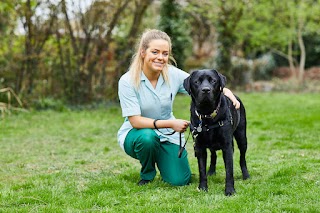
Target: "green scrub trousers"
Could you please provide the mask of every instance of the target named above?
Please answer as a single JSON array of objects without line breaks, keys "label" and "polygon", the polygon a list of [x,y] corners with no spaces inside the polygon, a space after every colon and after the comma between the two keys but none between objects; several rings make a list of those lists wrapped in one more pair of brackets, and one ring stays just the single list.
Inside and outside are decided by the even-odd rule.
[{"label": "green scrub trousers", "polygon": [[126,138],[124,144],[124,148],[126,153],[132,157],[139,160],[142,167],[140,173],[141,179],[148,180],[153,180],[156,174],[155,164],[158,168],[163,181],[175,186],[179,186],[186,185],[190,183],[191,175],[190,167],[188,161],[188,157],[186,149],[182,153],[181,158],[178,158],[178,153],[180,148],[178,145],[168,142],[160,142],[160,139],[153,129],[146,128],[144,129],[131,129]]}]

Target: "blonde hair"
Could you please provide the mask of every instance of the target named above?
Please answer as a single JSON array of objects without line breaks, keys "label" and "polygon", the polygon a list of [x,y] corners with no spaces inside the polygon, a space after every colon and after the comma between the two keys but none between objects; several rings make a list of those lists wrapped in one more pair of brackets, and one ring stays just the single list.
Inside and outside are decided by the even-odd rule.
[{"label": "blonde hair", "polygon": [[[132,58],[131,64],[129,68],[129,72],[131,72],[133,83],[136,89],[138,89],[140,85],[142,68],[143,68],[143,59],[141,55],[142,50],[146,50],[148,48],[151,41],[159,39],[167,41],[169,45],[169,62],[167,63],[171,64],[171,60],[172,61],[176,64],[175,60],[172,55],[172,46],[170,37],[164,32],[156,29],[147,29],[142,35],[139,42],[138,42],[136,47],[136,51]],[[165,82],[169,84],[168,73],[168,67],[167,64],[161,72]]]}]

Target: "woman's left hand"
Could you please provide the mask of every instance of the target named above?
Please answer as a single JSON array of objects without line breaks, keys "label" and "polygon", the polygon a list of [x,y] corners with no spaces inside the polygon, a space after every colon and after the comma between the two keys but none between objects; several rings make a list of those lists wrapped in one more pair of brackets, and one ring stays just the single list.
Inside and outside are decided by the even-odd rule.
[{"label": "woman's left hand", "polygon": [[231,101],[233,102],[233,104],[236,109],[239,109],[240,107],[240,102],[236,99]]}]

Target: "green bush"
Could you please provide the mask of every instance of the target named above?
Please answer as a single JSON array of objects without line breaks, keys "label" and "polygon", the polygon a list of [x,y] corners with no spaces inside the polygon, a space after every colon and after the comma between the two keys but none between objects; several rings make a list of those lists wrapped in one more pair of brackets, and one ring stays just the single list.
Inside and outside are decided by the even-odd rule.
[{"label": "green bush", "polygon": [[244,86],[248,84],[252,81],[252,60],[246,60],[242,58],[234,57],[232,60],[232,70],[233,80],[232,84],[240,87]]},{"label": "green bush", "polygon": [[58,100],[48,97],[44,98],[42,98],[35,101],[34,102],[31,107],[37,110],[47,110],[60,111],[60,112],[68,110],[64,102],[60,100]]},{"label": "green bush", "polygon": [[271,80],[273,71],[276,67],[276,64],[271,54],[267,54],[265,55],[264,55],[260,58],[257,59],[253,61],[253,80]]}]

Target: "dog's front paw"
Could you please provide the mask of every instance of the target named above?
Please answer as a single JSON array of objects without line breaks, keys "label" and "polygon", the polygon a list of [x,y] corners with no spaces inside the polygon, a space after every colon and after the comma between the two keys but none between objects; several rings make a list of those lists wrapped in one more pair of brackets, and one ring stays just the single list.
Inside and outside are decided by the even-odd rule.
[{"label": "dog's front paw", "polygon": [[207,184],[203,183],[200,183],[198,187],[198,190],[201,191],[208,192],[208,188]]},{"label": "dog's front paw", "polygon": [[233,196],[231,195],[235,194],[235,189],[232,187],[228,187],[230,188],[226,188],[225,191],[225,195],[228,196]]}]

